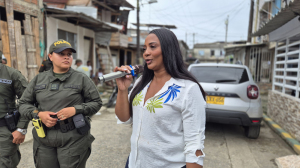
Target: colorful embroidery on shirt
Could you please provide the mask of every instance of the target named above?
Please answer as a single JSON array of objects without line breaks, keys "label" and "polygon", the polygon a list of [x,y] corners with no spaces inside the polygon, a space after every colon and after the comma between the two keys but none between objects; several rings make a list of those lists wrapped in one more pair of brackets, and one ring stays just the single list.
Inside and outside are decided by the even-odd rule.
[{"label": "colorful embroidery on shirt", "polygon": [[[155,108],[163,108],[162,104],[166,103],[172,99],[171,101],[173,101],[177,96],[177,92],[180,92],[179,88],[182,88],[179,86],[174,84],[171,86],[169,86],[168,90],[161,94],[158,98],[150,100],[150,102],[146,104],[148,105],[146,106],[148,111],[150,111],[150,113],[155,113]],[[168,95],[165,101],[163,103],[162,100],[163,102],[163,97],[167,96],[165,95]]]},{"label": "colorful embroidery on shirt", "polygon": [[148,112],[149,110],[151,114],[152,112],[155,113],[155,108],[162,108],[164,107],[160,104],[164,104],[163,103],[161,98],[158,98],[150,100],[150,101],[147,105],[147,107],[146,105]]},{"label": "colorful embroidery on shirt", "polygon": [[140,105],[141,102],[143,98],[142,90],[138,95],[137,94],[133,100],[132,104],[133,106],[137,106]]},{"label": "colorful embroidery on shirt", "polygon": [[179,86],[174,84],[171,86],[169,86],[168,90],[166,92],[162,93],[162,95],[158,98],[162,98],[168,94],[169,94],[167,98],[164,103],[167,103],[172,97],[172,102],[177,96],[177,92],[180,92],[179,88],[182,88]]}]

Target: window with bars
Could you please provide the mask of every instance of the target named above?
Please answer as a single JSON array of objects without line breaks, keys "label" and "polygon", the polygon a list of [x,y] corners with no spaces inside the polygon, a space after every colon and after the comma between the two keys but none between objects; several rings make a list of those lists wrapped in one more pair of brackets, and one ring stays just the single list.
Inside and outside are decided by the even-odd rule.
[{"label": "window with bars", "polygon": [[300,39],[291,37],[282,41],[277,42],[276,46],[274,64],[273,90],[277,90],[277,91],[299,98],[300,96],[300,83],[300,70]]}]

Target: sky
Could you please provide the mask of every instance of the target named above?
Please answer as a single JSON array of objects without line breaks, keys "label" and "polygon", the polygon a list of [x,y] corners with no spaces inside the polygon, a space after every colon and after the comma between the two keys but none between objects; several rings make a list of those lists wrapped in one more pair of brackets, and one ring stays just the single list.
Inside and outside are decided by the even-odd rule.
[{"label": "sky", "polygon": [[[177,29],[170,29],[174,32],[178,39],[186,41],[189,47],[193,49],[193,33],[195,33],[195,43],[206,43],[220,41],[225,41],[225,35],[226,29],[225,22],[228,16],[229,16],[227,41],[232,41],[247,40],[248,24],[249,20],[250,0],[157,0],[157,3],[148,4],[149,0],[140,0],[140,4],[144,4],[140,8],[140,23],[176,25]],[[129,17],[128,28],[137,28],[130,23],[136,23],[136,10],[130,11]],[[137,0],[126,0],[136,7],[137,3]],[[148,28],[143,27],[139,28],[147,30]]]}]

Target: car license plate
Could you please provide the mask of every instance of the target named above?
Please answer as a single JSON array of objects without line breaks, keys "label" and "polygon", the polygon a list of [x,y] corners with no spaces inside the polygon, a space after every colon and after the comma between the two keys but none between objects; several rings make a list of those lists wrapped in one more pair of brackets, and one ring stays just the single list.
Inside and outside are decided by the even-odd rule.
[{"label": "car license plate", "polygon": [[207,96],[207,100],[206,100],[208,104],[213,104],[224,105],[224,101],[225,97],[215,96]]}]

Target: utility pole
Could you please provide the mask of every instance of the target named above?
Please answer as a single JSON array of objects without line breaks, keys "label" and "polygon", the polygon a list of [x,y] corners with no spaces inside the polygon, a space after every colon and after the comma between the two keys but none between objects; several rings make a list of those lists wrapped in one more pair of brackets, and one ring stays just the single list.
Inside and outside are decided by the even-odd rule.
[{"label": "utility pole", "polygon": [[187,33],[186,31],[185,37],[185,41],[187,44]]},{"label": "utility pole", "polygon": [[193,48],[195,44],[195,33],[193,33]]},{"label": "utility pole", "polygon": [[[195,33],[193,33],[193,47],[194,49],[195,41]],[[195,59],[195,54],[193,50],[192,55]]]},{"label": "utility pole", "polygon": [[227,45],[227,38],[228,28],[229,20],[229,16],[228,14],[226,21],[225,20],[226,30],[225,41],[225,45]]},{"label": "utility pole", "polygon": [[249,19],[248,35],[247,42],[250,42],[251,44],[251,37],[253,24],[253,20],[254,6],[254,0],[250,0],[251,2],[250,10]]},{"label": "utility pole", "polygon": [[[252,42],[251,34],[252,34],[253,23],[254,7],[254,0],[250,0],[251,2],[250,11],[249,18],[249,22],[248,33],[247,42],[250,43]],[[249,66],[250,58],[250,47],[246,47],[246,53],[245,57],[244,61],[245,60],[244,64],[247,66]],[[257,24],[256,20],[258,16],[257,17],[258,9],[258,5],[257,8],[255,22],[255,31],[256,29],[256,22]],[[256,1],[257,5],[259,4],[259,0]],[[254,37],[254,43],[256,42]]]},{"label": "utility pole", "polygon": [[[256,0],[256,11],[255,15],[256,13],[255,20],[254,30],[256,33],[257,29],[258,19],[258,15],[259,11],[258,13],[259,9],[259,6],[260,0]],[[256,38],[253,38],[254,44],[256,44]]]},{"label": "utility pole", "polygon": [[136,60],[136,64],[139,64],[140,50],[140,26],[139,13],[139,9],[140,11],[139,6],[139,0],[137,0],[137,49]]}]

